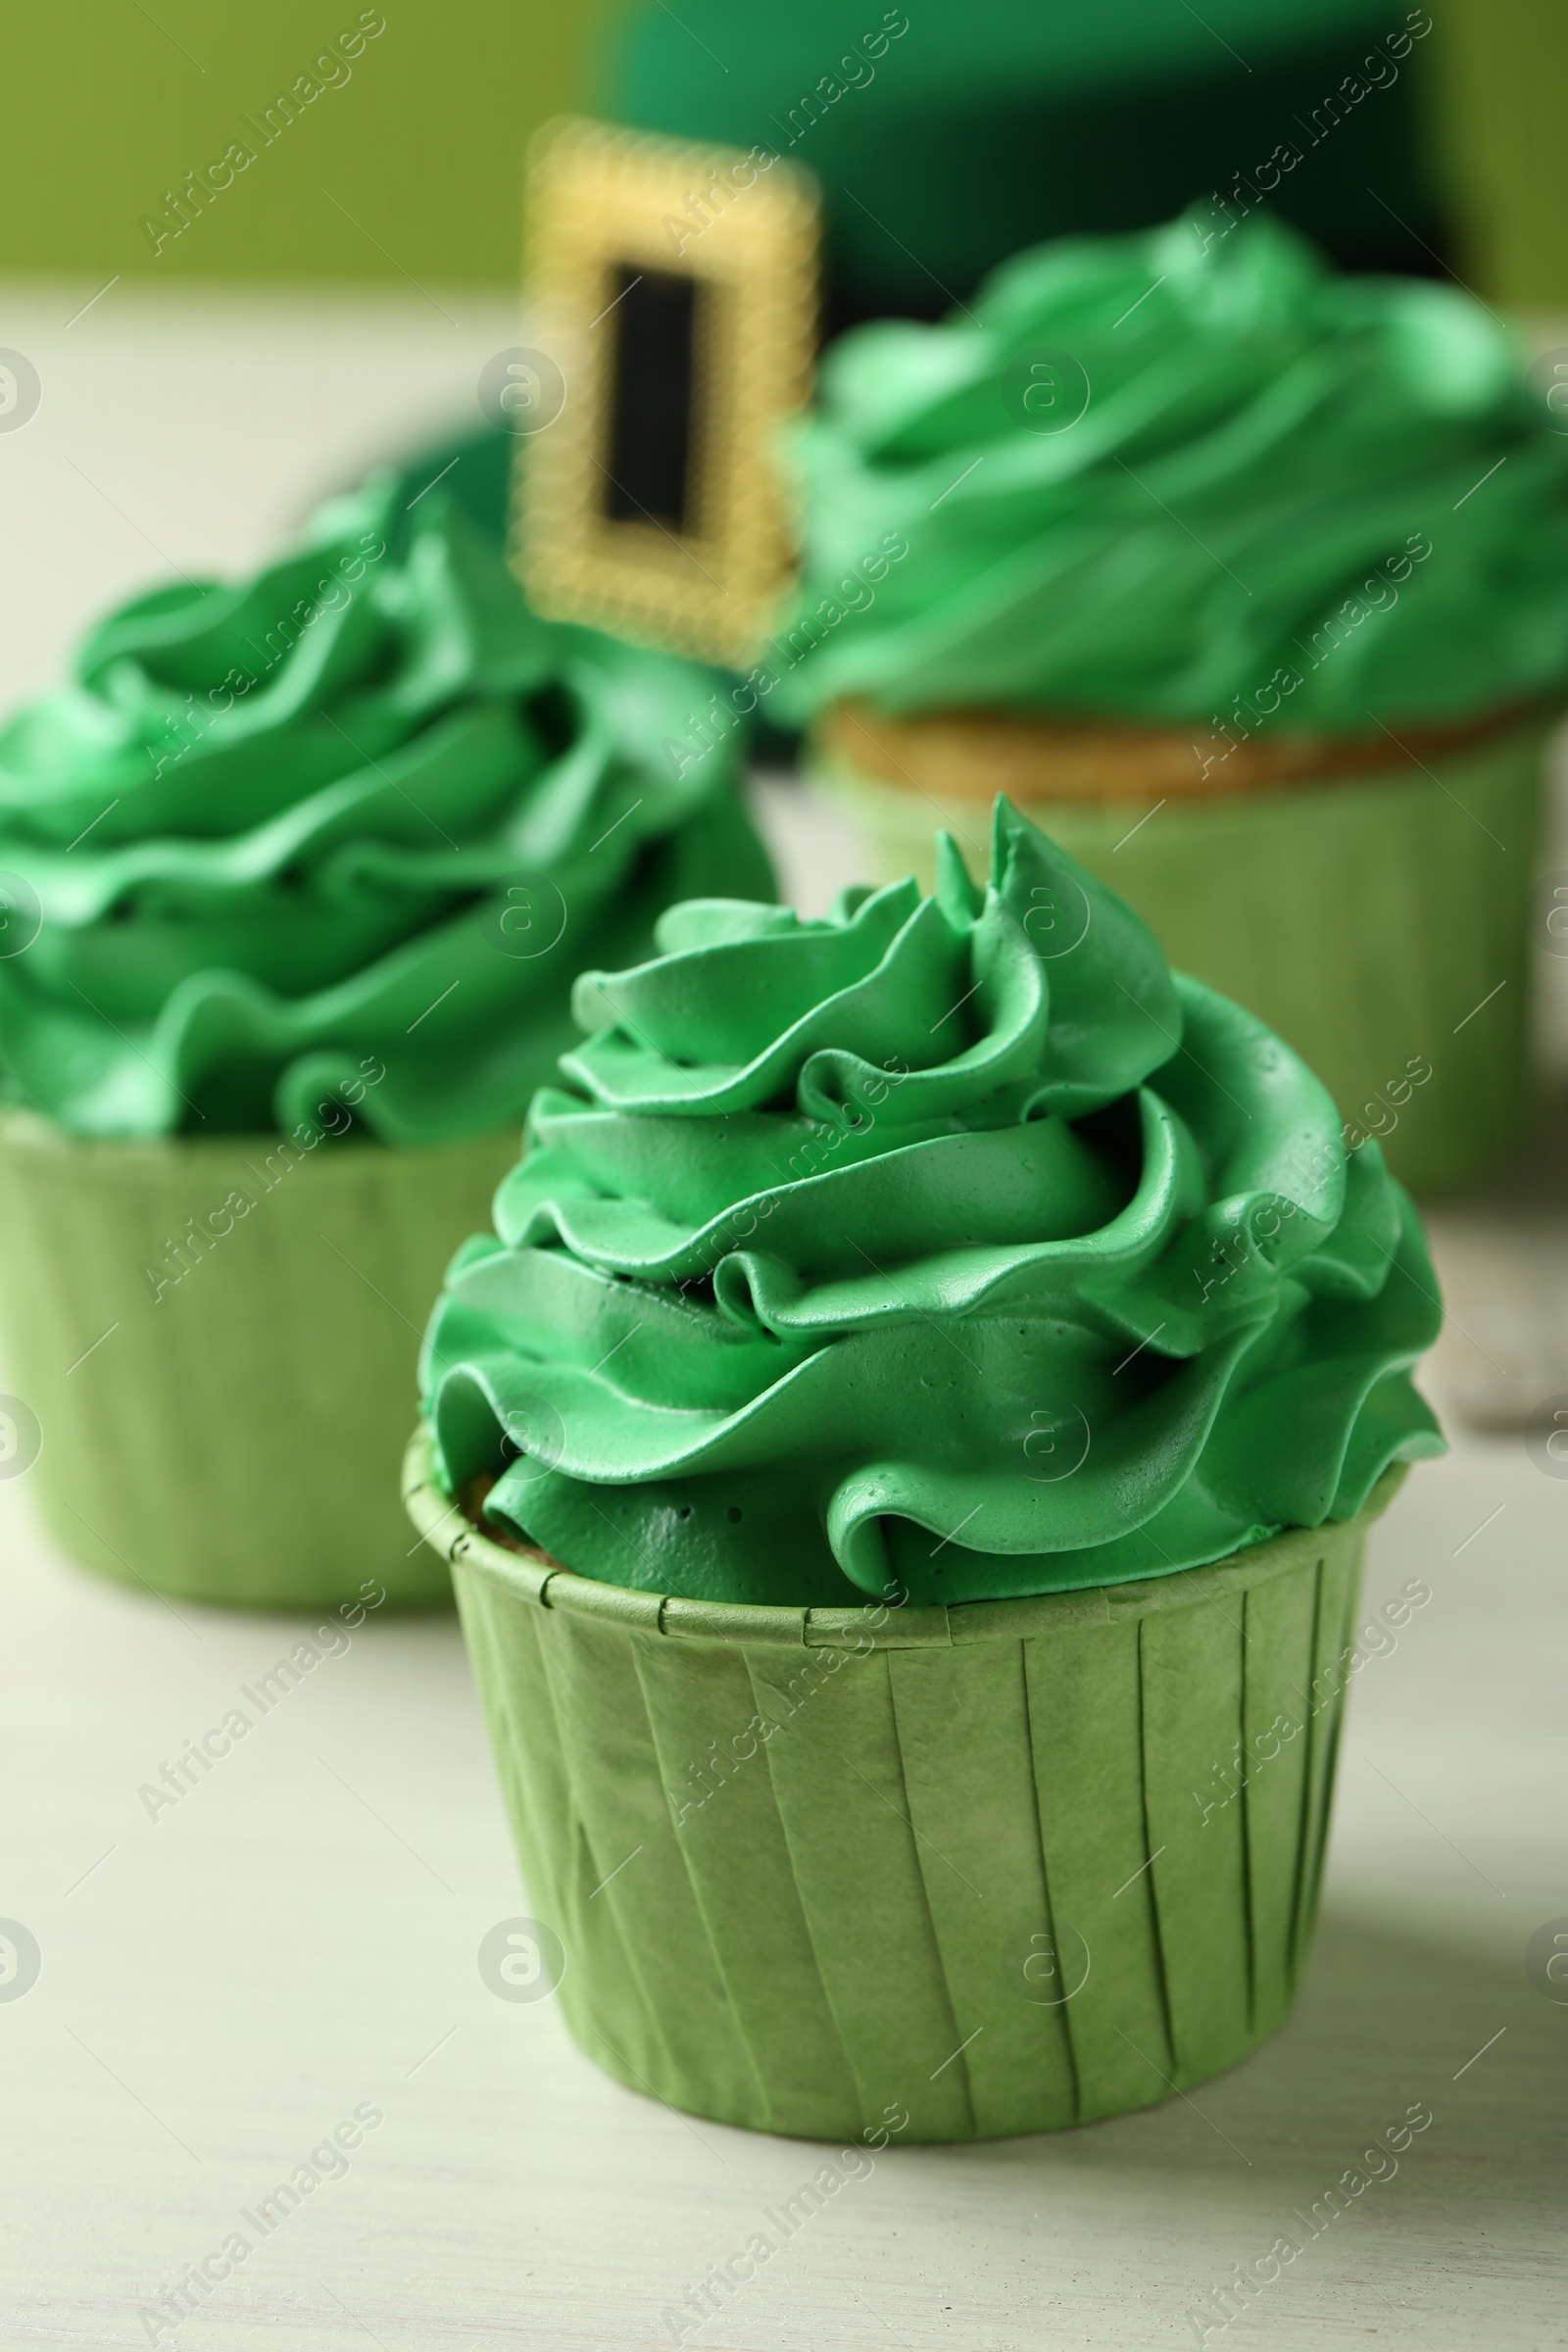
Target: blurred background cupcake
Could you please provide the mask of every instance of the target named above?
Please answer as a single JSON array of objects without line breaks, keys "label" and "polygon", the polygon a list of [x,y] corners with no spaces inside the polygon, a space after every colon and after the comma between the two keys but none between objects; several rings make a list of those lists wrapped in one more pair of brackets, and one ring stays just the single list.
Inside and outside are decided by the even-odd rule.
[{"label": "blurred background cupcake", "polygon": [[324,510],[298,550],[243,584],[180,583],[135,600],[88,634],[70,685],[20,711],[0,734],[0,852],[13,950],[0,963],[0,1324],[9,1369],[49,1436],[37,1479],[51,1528],[68,1551],[110,1573],[180,1593],[257,1603],[331,1602],[372,1575],[395,1599],[439,1593],[426,1554],[410,1557],[392,1494],[423,1307],[444,1263],[514,1158],[522,1108],[569,1037],[570,979],[582,962],[646,951],[659,909],[693,891],[771,894],[771,871],[721,760],[680,780],[658,753],[704,684],[696,670],[530,614],[497,554],[440,490],[410,504],[388,480]]},{"label": "blurred background cupcake", "polygon": [[[1528,900],[1540,828],[1543,739],[1568,685],[1568,451],[1503,326],[1463,291],[1418,280],[1338,275],[1291,230],[1267,217],[1230,218],[1207,203],[1144,236],[1064,241],[1016,258],[939,328],[885,322],[846,337],[824,364],[820,415],[798,438],[807,570],[778,701],[815,722],[815,758],[896,873],[918,861],[934,807],[971,843],[991,791],[1009,791],[1146,915],[1174,962],[1250,1003],[1321,1071],[1353,1131],[1383,1133],[1391,1163],[1418,1188],[1456,1184],[1514,1141],[1528,1105]],[[909,550],[840,622],[821,598],[891,530]]]}]

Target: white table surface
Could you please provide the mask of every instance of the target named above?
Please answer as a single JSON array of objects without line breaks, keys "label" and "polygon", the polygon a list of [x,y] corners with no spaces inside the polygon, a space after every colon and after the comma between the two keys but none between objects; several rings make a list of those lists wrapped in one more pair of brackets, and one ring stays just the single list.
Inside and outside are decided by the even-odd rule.
[{"label": "white table surface", "polygon": [[[497,2000],[475,1967],[485,1931],[525,1909],[456,1622],[368,1622],[177,1805],[150,1820],[136,1791],[298,1639],[293,1621],[227,1616],[122,1592],[56,1558],[31,1525],[25,1479],[0,1485],[1,1915],[26,1924],[43,1954],[37,1984],[0,2009],[0,2328],[20,2347],[147,2342],[141,2316],[364,2101],[385,2120],[231,2276],[157,2340],[194,2352],[277,2344],[388,2352],[668,2345],[662,2311],[811,2175],[815,2150],[684,2119],[607,2081],[568,2042],[556,2004]],[[1518,1437],[1484,1440],[1458,1430],[1449,1459],[1415,1473],[1370,1546],[1368,1604],[1418,1574],[1434,1597],[1353,1687],[1319,1937],[1294,2019],[1254,2059],[1182,2102],[1072,2132],[956,2150],[890,2148],[689,2342],[709,2352],[1190,2346],[1212,2289],[1270,2246],[1413,2101],[1431,2106],[1433,2127],[1222,2335],[1224,2344],[1547,2347],[1568,2342],[1562,2280],[1564,2046],[1568,2016],[1526,1977],[1529,1936],[1568,1911],[1563,1831],[1568,1486],[1539,1472]],[[0,289],[0,343],[28,352],[46,384],[39,416],[0,443],[0,640],[8,695],[45,683],[83,618],[142,580],[249,563],[364,455],[470,413],[478,366],[515,336],[509,305],[431,299],[154,299],[117,285],[68,329],[92,285]],[[761,801],[801,902],[816,907],[854,865],[854,844],[778,784]],[[1433,1372],[1439,1406],[1465,1382],[1471,1339],[1449,1333]]]}]

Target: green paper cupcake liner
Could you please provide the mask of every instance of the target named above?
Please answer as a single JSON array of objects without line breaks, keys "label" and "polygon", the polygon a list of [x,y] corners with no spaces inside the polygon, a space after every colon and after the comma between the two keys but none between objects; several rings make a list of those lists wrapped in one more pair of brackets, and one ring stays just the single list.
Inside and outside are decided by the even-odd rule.
[{"label": "green paper cupcake liner", "polygon": [[[1038,802],[1022,809],[1070,855],[1126,898],[1151,926],[1169,960],[1243,1004],[1287,1040],[1329,1087],[1353,1137],[1378,1135],[1393,1173],[1417,1194],[1449,1190],[1474,1178],[1516,1141],[1531,1109],[1529,900],[1542,822],[1544,727],[1535,724],[1440,757],[1414,776],[1380,773],[1197,802]],[[842,767],[817,771],[824,787],[859,827],[883,879],[910,872],[934,888],[934,828],[951,826],[976,878],[986,878],[986,806],[979,793],[942,800]]]},{"label": "green paper cupcake liner", "polygon": [[280,1609],[331,1607],[380,1586],[391,1605],[450,1601],[445,1566],[411,1540],[395,1494],[423,1325],[449,1256],[466,1236],[488,1225],[492,1193],[517,1154],[513,1132],[425,1152],[344,1139],[304,1150],[277,1137],[88,1143],[20,1110],[0,1115],[0,1349],[6,1385],[36,1419],[41,1447],[27,1475],[50,1532],[72,1557],[135,1587],[198,1600]]},{"label": "green paper cupcake liner", "polygon": [[582,2049],[621,2082],[699,2116],[784,2134],[842,2140],[894,2128],[909,2140],[962,2140],[1052,2130],[1160,2101],[1237,2062],[1285,2019],[1313,1923],[1365,1532],[1403,1476],[1391,1471],[1356,1521],[1285,1535],[1221,1563],[1146,1584],[949,1608],[798,1610],[692,1602],[612,1588],[499,1546],[468,1525],[440,1491],[422,1431],[406,1457],[406,1499],[415,1526],[448,1559],[530,1899],[565,1952],[559,1998]]}]

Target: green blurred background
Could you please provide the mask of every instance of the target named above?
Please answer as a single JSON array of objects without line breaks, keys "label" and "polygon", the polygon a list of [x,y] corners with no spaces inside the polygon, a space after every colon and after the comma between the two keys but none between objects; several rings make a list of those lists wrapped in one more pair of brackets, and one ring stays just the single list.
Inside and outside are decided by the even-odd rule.
[{"label": "green blurred background", "polygon": [[[721,9],[570,0],[553,6],[394,0],[363,13],[348,0],[275,0],[266,11],[211,0],[77,0],[69,8],[21,12],[9,22],[3,161],[4,269],[93,276],[512,284],[517,273],[521,160],[530,131],[553,112],[619,106],[647,121],[671,122],[669,44],[690,41],[693,91],[700,89],[716,24],[741,52],[800,24],[776,0],[731,0]],[[1559,157],[1568,112],[1568,26],[1560,0],[1432,0],[1433,31],[1411,63],[1411,80],[1455,267],[1493,300],[1536,310],[1568,307],[1568,179]],[[334,86],[324,86],[186,230],[155,251],[144,220],[171,220],[164,198],[222,152],[280,91],[294,87],[333,36],[378,17],[385,23]],[[985,43],[1010,24],[1062,38],[1086,21],[1082,7],[906,0],[912,26],[900,53],[911,76],[933,31]],[[1142,13],[1227,47],[1248,19],[1261,41],[1280,13],[1319,24],[1345,19],[1345,0],[1317,0],[1314,9],[1211,4],[1200,19],[1177,0],[1142,0]],[[852,97],[807,160],[871,130],[870,98]],[[880,0],[832,13],[846,31],[881,23]],[[627,64],[643,41],[641,96],[628,103]]]}]

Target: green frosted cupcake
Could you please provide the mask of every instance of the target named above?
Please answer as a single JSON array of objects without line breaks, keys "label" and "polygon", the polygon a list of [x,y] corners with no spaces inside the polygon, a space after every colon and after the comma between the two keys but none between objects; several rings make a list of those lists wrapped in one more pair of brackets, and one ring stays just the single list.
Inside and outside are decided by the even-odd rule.
[{"label": "green frosted cupcake", "polygon": [[865,827],[889,875],[929,852],[933,803],[982,868],[985,808],[1004,789],[1144,914],[1173,961],[1248,1004],[1319,1070],[1352,1133],[1381,1133],[1392,1167],[1418,1187],[1459,1183],[1515,1138],[1529,1103],[1527,903],[1541,811],[1541,740],[1568,683],[1568,450],[1495,319],[1451,285],[1336,275],[1292,232],[1261,215],[1228,228],[1208,209],[1147,235],[1067,241],[1023,255],[995,273],[973,308],[935,329],[886,321],[842,339],[825,365],[820,411],[797,445],[808,565],[802,604],[772,667],[776,706],[815,723],[819,771]]},{"label": "green frosted cupcake", "polygon": [[[621,2079],[701,2114],[813,2136],[862,2132],[900,2103],[916,2137],[956,2138],[1046,2129],[1155,2100],[1236,2059],[1283,2018],[1311,1926],[1363,1533],[1409,1461],[1442,1449],[1408,1373],[1441,1320],[1417,1217],[1371,1143],[1347,1155],[1332,1101],[1300,1061],[1248,1012],[1167,967],[1141,919],[1000,802],[991,885],[978,890],[944,837],[934,899],[909,882],[848,894],[827,920],[711,901],[662,917],[659,961],[577,983],[583,1042],[531,1108],[526,1155],[496,1196],[496,1232],[458,1252],[425,1343],[426,1426],[409,1459],[414,1521],[450,1557],[532,1900],[567,1949],[562,2000],[583,2045]],[[1240,1741],[1248,1757],[1246,1804],[1207,1806]]]},{"label": "green frosted cupcake", "polygon": [[19,713],[0,734],[0,870],[10,953],[0,957],[0,1325],[9,1381],[42,1430],[36,1484],[53,1533],[79,1559],[161,1591],[266,1605],[318,1605],[378,1580],[394,1599],[438,1597],[446,1582],[384,1498],[406,1427],[419,1326],[440,1268],[514,1157],[517,1121],[568,1038],[571,975],[585,962],[647,953],[659,909],[695,892],[770,890],[768,864],[735,796],[732,768],[674,779],[660,747],[708,688],[686,665],[541,622],[525,609],[498,554],[437,491],[410,508],[384,483],[324,510],[301,549],[244,585],[178,585],[129,604],[87,637],[70,687]]}]

